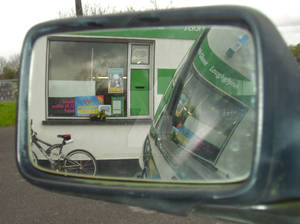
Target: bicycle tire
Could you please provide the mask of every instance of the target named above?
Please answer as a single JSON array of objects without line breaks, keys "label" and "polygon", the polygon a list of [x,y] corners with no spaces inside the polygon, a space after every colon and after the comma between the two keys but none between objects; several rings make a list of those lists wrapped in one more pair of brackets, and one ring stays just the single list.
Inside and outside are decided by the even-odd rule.
[{"label": "bicycle tire", "polygon": [[81,149],[76,149],[68,153],[64,159],[63,166],[63,170],[68,173],[83,174],[95,176],[96,175],[97,169],[96,160],[92,154],[85,150]]},{"label": "bicycle tire", "polygon": [[38,165],[38,159],[36,153],[32,151],[32,160],[33,164]]}]

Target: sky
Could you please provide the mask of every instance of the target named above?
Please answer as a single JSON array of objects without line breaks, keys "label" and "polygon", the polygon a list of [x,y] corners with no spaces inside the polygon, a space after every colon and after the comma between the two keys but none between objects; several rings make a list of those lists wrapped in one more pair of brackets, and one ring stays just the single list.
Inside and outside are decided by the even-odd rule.
[{"label": "sky", "polygon": [[[75,0],[6,0],[5,3],[2,2],[0,17],[0,25],[1,29],[0,42],[0,56],[7,58],[15,54],[19,54],[21,51],[22,43],[27,31],[33,26],[39,23],[59,18],[59,12],[69,12],[75,9]],[[187,7],[213,5],[237,5],[248,6],[257,9],[270,18],[279,30],[288,45],[294,45],[300,43],[300,15],[299,11],[300,1],[292,0],[287,0],[281,1],[275,0],[271,1],[255,0],[170,0],[157,0],[159,9],[169,6],[171,1],[171,7]],[[118,10],[126,9],[128,7],[132,7],[137,10],[149,9],[152,5],[150,0],[82,0],[82,5],[88,4],[93,5],[100,5],[106,8]]]}]

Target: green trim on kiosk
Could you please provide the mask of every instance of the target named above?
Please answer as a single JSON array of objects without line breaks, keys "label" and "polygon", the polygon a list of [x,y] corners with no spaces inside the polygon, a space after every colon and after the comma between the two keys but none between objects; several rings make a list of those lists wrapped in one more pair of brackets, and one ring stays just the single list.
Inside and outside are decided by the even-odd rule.
[{"label": "green trim on kiosk", "polygon": [[166,90],[176,71],[176,69],[158,69],[157,72],[158,79],[158,83],[157,94],[164,94],[164,93]]},{"label": "green trim on kiosk", "polygon": [[75,35],[94,36],[102,36],[123,37],[146,38],[152,38],[173,39],[177,39],[196,40],[200,35],[203,31],[203,28],[199,26],[183,26],[181,27],[172,27],[174,28],[163,27],[159,29],[155,28],[151,29],[151,28],[144,29],[142,28],[138,28],[122,30],[112,31],[114,30],[108,30],[79,32],[73,33],[71,33]]}]

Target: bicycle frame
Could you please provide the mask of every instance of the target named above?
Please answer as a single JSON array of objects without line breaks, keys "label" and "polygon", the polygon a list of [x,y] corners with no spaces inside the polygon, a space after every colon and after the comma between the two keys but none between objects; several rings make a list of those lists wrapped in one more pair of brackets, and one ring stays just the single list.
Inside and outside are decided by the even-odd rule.
[{"label": "bicycle frame", "polygon": [[[78,154],[87,156],[88,160],[92,161],[93,166],[92,171],[93,173],[90,175],[95,175],[97,170],[96,165],[96,161],[92,154],[91,154],[87,151],[82,149],[78,149],[71,151],[65,156],[62,152],[63,146],[70,143],[74,141],[73,140],[70,134],[58,135],[56,136],[59,138],[63,138],[62,143],[58,144],[53,144],[53,145],[37,137],[38,134],[32,128],[32,120],[31,123],[31,144],[36,146],[42,154],[50,163],[51,168],[52,170],[61,171],[65,172],[70,170],[76,173],[79,172],[88,172],[89,174],[90,170],[86,171],[86,168],[82,165],[80,161],[76,161],[69,158],[73,155],[78,155]],[[51,158],[51,153],[53,149],[58,149],[58,158],[56,159]],[[37,159],[36,153],[32,152],[33,153],[35,158]]]},{"label": "bicycle frame", "polygon": [[[63,159],[62,158],[62,149],[64,145],[64,141],[60,144],[55,144],[53,145],[42,140],[38,138],[37,137],[35,132],[32,136],[32,143],[36,145],[39,150],[43,155],[50,163],[52,165],[56,164],[55,163],[55,162],[50,156],[51,151],[55,148],[59,148],[59,160]],[[44,149],[41,145],[41,144],[45,145],[49,147],[46,149]],[[38,143],[42,143],[40,144]]]}]

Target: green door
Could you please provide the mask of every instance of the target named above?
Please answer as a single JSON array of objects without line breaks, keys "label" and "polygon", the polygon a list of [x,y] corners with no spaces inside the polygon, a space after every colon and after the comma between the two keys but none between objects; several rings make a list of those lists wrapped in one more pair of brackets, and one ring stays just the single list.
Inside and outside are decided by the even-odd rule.
[{"label": "green door", "polygon": [[130,112],[131,116],[144,115],[149,115],[149,70],[147,69],[131,69],[131,73],[130,104]]}]

